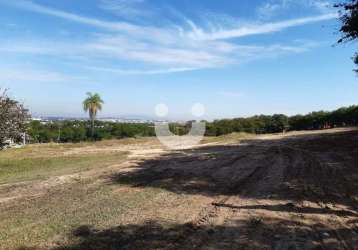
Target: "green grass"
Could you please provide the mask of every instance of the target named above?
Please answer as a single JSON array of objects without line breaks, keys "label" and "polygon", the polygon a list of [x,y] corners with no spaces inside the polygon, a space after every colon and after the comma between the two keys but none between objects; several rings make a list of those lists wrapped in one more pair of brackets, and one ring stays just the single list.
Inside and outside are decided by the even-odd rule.
[{"label": "green grass", "polygon": [[[50,177],[76,173],[82,171],[91,170],[91,174],[84,178],[75,178],[68,182],[55,185],[39,195],[35,192],[33,196],[25,196],[33,190],[27,190],[24,197],[0,204],[0,249],[19,249],[25,247],[36,249],[50,249],[59,244],[63,245],[76,240],[70,232],[82,225],[89,225],[99,229],[104,229],[129,224],[143,225],[147,220],[154,220],[164,224],[175,220],[184,221],[193,214],[192,204],[197,203],[196,198],[183,194],[178,194],[159,188],[150,187],[138,188],[116,182],[111,182],[110,175],[118,169],[114,167],[108,172],[101,171],[104,167],[114,165],[120,170],[121,166],[117,164],[127,159],[128,152],[114,152],[124,145],[146,143],[158,143],[154,140],[139,139],[137,140],[109,141],[95,143],[30,145],[20,149],[12,149],[0,152],[0,184],[6,183],[10,185],[0,187],[1,195],[6,198],[7,190],[14,188],[10,196],[22,195],[13,192],[22,192],[23,188],[16,189],[17,182],[29,180],[40,183]],[[201,209],[198,205],[196,209]]]},{"label": "green grass", "polygon": [[40,179],[52,176],[74,173],[89,170],[98,167],[103,167],[109,164],[117,163],[125,158],[126,153],[112,153],[110,154],[95,154],[79,156],[54,156],[46,157],[47,156],[32,158],[15,158],[11,159],[7,158],[0,158],[0,184],[29,180]]},{"label": "green grass", "polygon": [[202,141],[202,143],[238,143],[243,140],[251,139],[255,138],[255,134],[246,133],[242,132],[238,133],[238,132],[228,134],[219,136],[205,137]]},{"label": "green grass", "polygon": [[76,228],[83,225],[89,225],[99,228],[105,228],[123,223],[123,221],[131,218],[130,214],[132,210],[143,211],[156,196],[163,191],[158,189],[149,188],[141,192],[123,192],[119,193],[113,192],[113,186],[107,185],[93,185],[90,180],[86,180],[55,188],[49,193],[37,199],[28,201],[22,201],[11,207],[0,207],[0,249],[16,249],[20,247],[30,247],[34,246],[38,249],[45,244],[54,244],[66,241],[66,237],[71,237],[71,231]]},{"label": "green grass", "polygon": [[[39,198],[21,199],[9,204],[0,204],[0,249],[16,249],[22,246],[38,246],[48,241],[52,241],[52,237],[59,235],[64,238],[73,229],[80,225],[87,224],[105,227],[111,223],[118,222],[121,214],[133,207],[139,207],[148,198],[156,194],[156,189],[149,189],[144,192],[124,192],[119,195],[112,190],[113,186],[102,184],[93,184],[97,177],[87,179],[77,179],[69,183],[55,186]],[[29,145],[23,148],[0,151],[0,184],[10,184],[22,181],[46,179],[50,177],[76,173],[89,170],[100,170],[107,166],[120,163],[127,159],[128,152],[117,152],[109,150],[93,152],[86,151],[86,147],[91,147],[97,150],[103,148],[117,148],[123,144],[117,140],[98,143]],[[74,152],[70,150],[84,150]]]},{"label": "green grass", "polygon": [[[151,146],[160,143],[153,138],[129,138],[120,140],[107,140],[96,142],[66,143],[60,144],[55,143],[27,145],[26,147],[16,149],[12,149],[0,151],[0,184],[38,179],[42,179],[53,176],[58,175],[70,174],[95,168],[99,168],[118,163],[126,159],[128,152],[122,151],[118,151],[126,146],[149,143]],[[87,153],[86,149],[94,150]],[[79,152],[75,150],[85,150]]]}]

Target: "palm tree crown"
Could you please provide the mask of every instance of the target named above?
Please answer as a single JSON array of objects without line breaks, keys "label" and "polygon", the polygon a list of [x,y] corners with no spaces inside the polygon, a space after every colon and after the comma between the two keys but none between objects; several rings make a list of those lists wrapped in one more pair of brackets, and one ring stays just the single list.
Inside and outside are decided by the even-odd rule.
[{"label": "palm tree crown", "polygon": [[85,112],[89,112],[89,116],[91,121],[92,121],[92,137],[94,133],[94,121],[96,117],[98,110],[99,112],[102,108],[102,105],[104,102],[101,98],[99,94],[96,93],[92,94],[91,92],[87,92],[87,97],[83,102],[83,108]]}]

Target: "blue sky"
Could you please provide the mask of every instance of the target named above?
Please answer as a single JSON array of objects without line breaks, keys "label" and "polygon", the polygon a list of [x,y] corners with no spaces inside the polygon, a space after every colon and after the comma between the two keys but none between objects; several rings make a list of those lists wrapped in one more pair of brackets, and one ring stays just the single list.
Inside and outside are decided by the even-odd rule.
[{"label": "blue sky", "polygon": [[342,106],[358,103],[358,77],[352,72],[353,64],[351,58],[356,48],[354,44],[335,46],[339,26],[336,10],[331,7],[333,1],[319,0],[209,0],[203,1],[181,0],[88,0],[84,1],[62,0],[57,1],[47,0],[0,0],[0,87],[10,89],[11,95],[24,102],[34,115],[50,115],[83,116],[81,103],[87,91],[99,92],[105,101],[102,116],[115,116],[138,115],[155,117],[155,107],[159,102],[169,106],[169,119],[191,119],[190,108],[195,103],[201,103],[205,106],[207,119],[279,113],[289,114],[304,113],[315,110],[330,110]]}]

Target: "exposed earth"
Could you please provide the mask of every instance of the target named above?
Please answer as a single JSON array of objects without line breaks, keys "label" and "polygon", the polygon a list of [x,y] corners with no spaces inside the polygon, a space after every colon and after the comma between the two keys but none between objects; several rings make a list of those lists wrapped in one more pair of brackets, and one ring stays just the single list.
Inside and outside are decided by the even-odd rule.
[{"label": "exposed earth", "polygon": [[126,142],[112,142],[70,146],[61,149],[44,145],[38,148],[24,149],[25,157],[37,159],[45,151],[47,156],[56,158],[85,156],[90,157],[119,157],[87,169],[75,169],[39,178],[35,176],[18,179],[11,175],[0,184],[0,249],[235,249],[269,249],[280,250],[317,249],[358,249],[358,129],[348,128],[258,136],[233,135],[214,139],[206,139],[203,145],[190,149],[174,151],[164,149],[156,139],[142,139]]}]

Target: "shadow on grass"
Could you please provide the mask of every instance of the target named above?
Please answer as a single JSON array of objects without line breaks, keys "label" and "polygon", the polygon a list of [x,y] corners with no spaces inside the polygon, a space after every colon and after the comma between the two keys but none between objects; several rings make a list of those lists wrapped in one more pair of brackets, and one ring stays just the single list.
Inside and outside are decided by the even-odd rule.
[{"label": "shadow on grass", "polygon": [[339,216],[345,216],[358,217],[358,214],[351,211],[341,210],[334,210],[327,208],[304,207],[295,206],[293,203],[274,205],[256,205],[240,206],[229,204],[227,204],[213,203],[214,206],[223,207],[234,209],[253,210],[263,210],[279,212],[287,212],[301,214],[329,214]]},{"label": "shadow on grass", "polygon": [[[101,230],[86,225],[76,228],[69,237],[71,243],[63,244],[50,248],[52,250],[103,250],[126,249],[212,249],[242,249],[255,250],[270,249],[281,250],[332,249],[356,249],[358,241],[357,234],[345,228],[341,228],[334,230],[318,224],[309,225],[291,221],[272,219],[274,218],[252,218],[246,221],[236,221],[230,226],[201,226],[195,227],[189,224],[179,225],[170,225],[164,226],[153,221],[150,221],[143,225],[127,225]],[[23,247],[17,250],[25,250],[36,249]]]},{"label": "shadow on grass", "polygon": [[[213,146],[180,151],[162,156],[157,159],[143,161],[130,171],[116,173],[111,176],[110,185],[125,184],[134,187],[158,187],[175,193],[198,194],[209,196],[226,195],[235,195],[257,199],[280,199],[320,201],[348,205],[355,209],[355,198],[358,193],[357,179],[358,173],[358,132],[345,132],[341,133],[306,136],[297,136],[281,140],[247,141],[247,145]],[[124,225],[103,229],[99,229],[86,225],[76,228],[69,236],[69,243],[65,243],[49,248],[53,250],[160,249],[237,249],[260,250],[264,249],[283,250],[304,250],[343,249],[356,250],[358,245],[357,219],[351,218],[344,226],[336,225],[329,227],[316,222],[289,220],[267,217],[254,217],[246,220],[231,220],[225,225],[161,224],[155,221],[149,221],[145,224],[135,225]],[[293,202],[282,205],[265,205],[241,206],[226,204],[213,204],[231,209],[250,210],[263,210],[307,214],[329,214],[337,216],[357,216],[353,211],[343,210],[333,210],[326,208],[298,207]]]},{"label": "shadow on grass", "polygon": [[358,131],[329,134],[296,136],[277,140],[250,140],[240,145],[209,146],[188,150],[184,150],[162,156],[156,159],[143,161],[130,171],[114,173],[111,177],[111,184],[124,184],[134,187],[144,187],[148,186],[162,188],[176,193],[199,194],[208,196],[223,195],[237,195],[256,198],[282,199],[320,201],[347,205],[356,208],[355,198],[358,194]]}]

